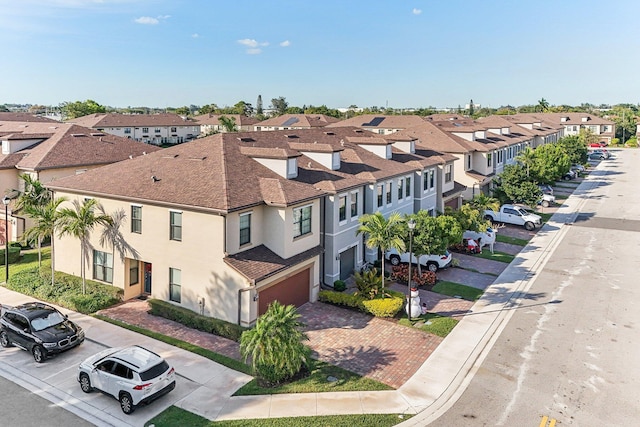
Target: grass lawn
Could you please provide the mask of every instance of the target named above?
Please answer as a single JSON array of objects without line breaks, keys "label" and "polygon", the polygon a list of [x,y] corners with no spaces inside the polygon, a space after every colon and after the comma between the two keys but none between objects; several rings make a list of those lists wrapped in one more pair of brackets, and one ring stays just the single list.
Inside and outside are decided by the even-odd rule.
[{"label": "grass lawn", "polygon": [[484,290],[452,282],[446,281],[438,281],[432,290],[437,293],[454,297],[460,297],[463,299],[470,301],[476,301],[484,292]]},{"label": "grass lawn", "polygon": [[430,333],[444,338],[450,333],[457,324],[459,320],[433,313],[428,313],[415,318],[413,318],[411,322],[405,317],[401,318],[398,323],[404,326],[416,328],[416,324],[421,322],[425,323],[418,328],[424,332]]},{"label": "grass lawn", "polygon": [[[21,258],[18,262],[9,265],[9,276],[24,270],[38,265],[38,249],[31,249],[29,250],[23,250]],[[42,264],[50,266],[50,247],[44,247],[42,250]],[[0,277],[2,281],[4,281],[5,273],[5,265],[0,265]]]},{"label": "grass lawn", "polygon": [[489,250],[484,250],[479,254],[475,254],[474,257],[479,257],[485,259],[497,261],[506,263],[510,263],[516,256],[502,252],[496,251],[492,254]]},{"label": "grass lawn", "polygon": [[412,415],[390,414],[376,414],[302,417],[288,418],[250,419],[213,422],[177,407],[172,406],[147,422],[144,426],[167,427],[181,426],[198,427],[388,427],[396,425],[410,418]]},{"label": "grass lawn", "polygon": [[528,244],[528,240],[514,237],[511,237],[499,234],[496,234],[496,241],[499,242],[503,243],[516,245],[521,246],[525,246]]}]

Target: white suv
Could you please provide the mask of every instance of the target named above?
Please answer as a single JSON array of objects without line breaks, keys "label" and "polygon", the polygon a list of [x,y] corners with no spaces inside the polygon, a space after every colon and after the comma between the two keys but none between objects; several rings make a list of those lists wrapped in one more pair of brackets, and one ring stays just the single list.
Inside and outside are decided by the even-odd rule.
[{"label": "white suv", "polygon": [[110,348],[102,351],[86,359],[80,364],[77,378],[83,392],[88,393],[95,389],[97,389],[118,399],[122,410],[126,414],[132,414],[136,407],[150,402],[168,393],[175,388],[175,370],[158,354],[139,346],[131,346],[123,348]]},{"label": "white suv", "polygon": [[[443,255],[424,255],[420,256],[420,264],[426,266],[428,270],[433,272],[448,267],[452,261],[452,256],[447,250]],[[399,254],[394,248],[385,253],[385,257],[392,265],[396,266],[402,263],[409,263],[409,252]],[[417,259],[415,255],[412,255],[412,263],[417,265]]]}]

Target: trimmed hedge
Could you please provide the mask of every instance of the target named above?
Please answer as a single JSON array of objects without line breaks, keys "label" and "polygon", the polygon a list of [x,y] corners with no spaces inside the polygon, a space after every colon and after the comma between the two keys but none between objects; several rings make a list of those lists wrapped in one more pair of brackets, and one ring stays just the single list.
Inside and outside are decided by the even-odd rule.
[{"label": "trimmed hedge", "polygon": [[59,272],[55,273],[55,285],[51,286],[51,271],[49,266],[44,266],[24,270],[11,275],[6,287],[17,292],[85,314],[89,314],[111,306],[122,301],[123,290],[114,286],[86,280],[86,294],[82,295],[82,278]]},{"label": "trimmed hedge", "polygon": [[[9,246],[9,254],[8,258],[9,264],[13,264],[17,262],[20,258],[21,251],[21,247],[19,246]],[[4,245],[0,251],[0,265],[5,265],[5,250]]]},{"label": "trimmed hedge", "polygon": [[326,290],[319,291],[319,301],[327,303],[354,308],[377,317],[394,317],[402,308],[405,298],[403,294],[392,290],[385,289],[385,293],[389,296],[385,298],[365,299],[359,295],[349,294]]},{"label": "trimmed hedge", "polygon": [[377,317],[394,317],[402,308],[404,300],[396,297],[391,297],[389,298],[383,298],[363,301],[363,305],[367,311]]},{"label": "trimmed hedge", "polygon": [[149,312],[151,314],[172,320],[191,328],[213,334],[239,342],[241,335],[247,328],[218,319],[201,315],[191,310],[181,307],[175,305],[165,301],[154,299],[149,299],[148,302],[151,308]]}]

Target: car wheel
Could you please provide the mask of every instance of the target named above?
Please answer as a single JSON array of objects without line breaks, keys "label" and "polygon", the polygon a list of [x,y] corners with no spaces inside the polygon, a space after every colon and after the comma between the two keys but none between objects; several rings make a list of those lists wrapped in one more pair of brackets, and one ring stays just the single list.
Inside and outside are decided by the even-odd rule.
[{"label": "car wheel", "polygon": [[531,231],[535,229],[535,225],[531,222],[527,222],[524,224],[524,228],[528,231]]},{"label": "car wheel", "polygon": [[545,207],[549,207],[550,204],[549,203],[547,200],[543,200],[542,202],[542,206]]},{"label": "car wheel", "polygon": [[1,331],[3,332],[0,332],[0,345],[3,347],[11,347],[12,345],[11,341],[9,339],[8,335],[5,331]]},{"label": "car wheel", "polygon": [[89,376],[85,373],[81,373],[80,376],[80,386],[83,392],[85,393],[89,393],[93,390]]},{"label": "car wheel", "polygon": [[400,257],[396,255],[391,255],[389,261],[390,259],[390,263],[394,266],[398,266],[400,263]]},{"label": "car wheel", "polygon": [[493,217],[489,215],[485,215],[484,218],[484,219],[489,221],[493,221]]},{"label": "car wheel", "polygon": [[427,269],[432,272],[436,272],[438,269],[438,264],[433,262],[428,262],[427,265]]},{"label": "car wheel", "polygon": [[43,363],[46,357],[45,354],[44,349],[39,345],[37,345],[33,347],[32,352],[34,359],[37,363]]},{"label": "car wheel", "polygon": [[132,402],[132,399],[130,394],[126,392],[121,392],[119,398],[120,405],[123,412],[124,413],[128,415],[134,412],[135,408]]}]

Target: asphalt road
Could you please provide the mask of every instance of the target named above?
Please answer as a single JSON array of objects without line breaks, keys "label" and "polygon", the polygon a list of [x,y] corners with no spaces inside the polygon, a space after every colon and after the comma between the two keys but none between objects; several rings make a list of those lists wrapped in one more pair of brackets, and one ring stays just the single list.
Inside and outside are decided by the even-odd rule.
[{"label": "asphalt road", "polygon": [[440,411],[441,416],[432,418],[431,426],[602,426],[634,426],[640,424],[640,399],[637,381],[640,376],[640,311],[636,307],[640,299],[637,276],[640,268],[640,192],[637,188],[640,178],[640,150],[615,153],[615,158],[603,162],[592,175],[591,188],[580,197],[584,198],[577,221],[567,227],[566,234],[528,290],[510,309],[512,315],[491,347],[478,362],[468,385]]},{"label": "asphalt road", "polygon": [[39,396],[0,376],[0,390],[2,390],[0,402],[1,425],[5,426],[20,427],[39,427],[62,426],[70,426],[77,427],[92,426],[94,425]]}]

